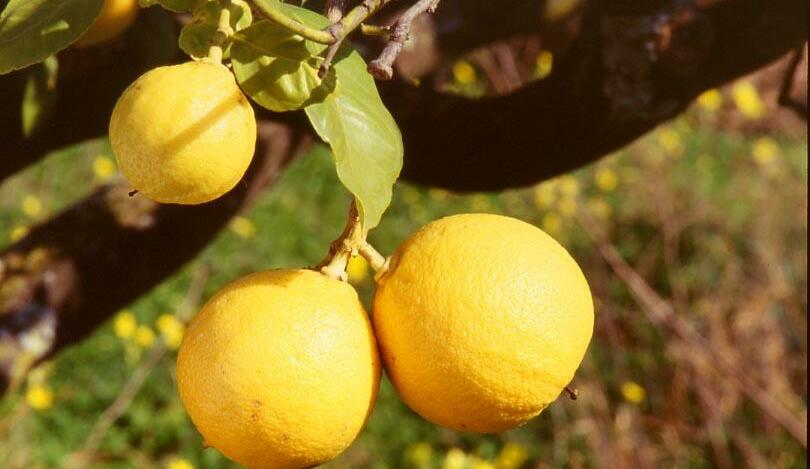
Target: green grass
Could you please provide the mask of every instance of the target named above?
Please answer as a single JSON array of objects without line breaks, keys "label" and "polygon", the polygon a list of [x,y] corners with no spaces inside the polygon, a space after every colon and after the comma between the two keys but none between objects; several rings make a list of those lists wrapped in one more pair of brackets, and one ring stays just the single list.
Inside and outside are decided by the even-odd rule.
[{"label": "green grass", "polygon": [[[807,135],[773,130],[767,135],[778,146],[771,162],[759,163],[751,155],[763,134],[744,134],[714,125],[694,111],[658,131],[598,163],[534,188],[491,194],[455,194],[398,183],[390,209],[369,240],[387,255],[411,232],[428,221],[453,213],[488,212],[508,214],[544,228],[570,250],[587,275],[597,302],[597,321],[594,341],[574,383],[583,396],[576,402],[563,397],[527,426],[499,435],[480,436],[456,433],[433,426],[409,411],[384,380],[376,410],[356,443],[329,467],[393,468],[398,467],[518,467],[507,459],[510,453],[529,467],[629,467],[640,466],[713,467],[728,462],[733,468],[762,457],[769,467],[803,467],[807,456],[802,448],[691,344],[652,322],[622,281],[613,274],[576,218],[585,212],[596,218],[615,248],[652,287],[674,307],[677,315],[706,337],[710,348],[731,359],[768,393],[795,413],[806,408]],[[348,198],[337,180],[328,152],[321,146],[294,163],[246,215],[255,227],[255,235],[245,237],[228,228],[194,261],[128,308],[141,324],[153,328],[157,316],[178,311],[199,269],[211,270],[202,295],[204,299],[235,277],[260,269],[316,265],[343,225]],[[81,449],[88,433],[148,353],[131,339],[120,339],[109,322],[86,340],[56,356],[29,384],[53,390],[53,404],[39,411],[26,404],[26,386],[0,404],[0,467],[56,467],[67,464],[69,455]],[[162,357],[121,417],[107,430],[89,467],[161,467],[180,457],[201,468],[233,467],[217,451],[203,448],[174,391],[174,351]],[[0,190],[0,245],[8,243],[13,232],[63,208],[89,191],[94,157],[110,152],[105,142],[94,142],[54,155],[6,183]],[[27,195],[42,201],[42,213],[31,216],[20,207]],[[600,187],[594,182],[597,171],[617,177],[617,188]],[[356,285],[368,306],[374,291],[370,275]],[[628,391],[630,382],[643,389],[643,397]]]}]

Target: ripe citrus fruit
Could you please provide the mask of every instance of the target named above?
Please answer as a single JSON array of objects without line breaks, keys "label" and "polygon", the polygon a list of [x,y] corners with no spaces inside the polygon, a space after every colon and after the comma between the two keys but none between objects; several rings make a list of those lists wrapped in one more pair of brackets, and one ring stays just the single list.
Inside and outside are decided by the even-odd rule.
[{"label": "ripe citrus fruit", "polygon": [[111,146],[121,171],[132,187],[152,199],[163,203],[197,204],[216,199],[234,187],[244,174],[254,154],[256,135],[256,124],[253,110],[227,67],[203,62],[188,62],[183,64],[156,68],[142,75],[125,90],[114,107],[109,128]]},{"label": "ripe citrus fruit", "polygon": [[346,448],[361,430],[374,404],[379,384],[380,368],[376,345],[369,321],[354,289],[345,283],[310,270],[272,270],[248,275],[226,286],[211,299],[189,325],[180,349],[177,364],[177,381],[180,397],[193,422],[209,446],[213,446],[235,461],[252,468],[306,468],[330,460]]},{"label": "ripe citrus fruit", "polygon": [[571,380],[583,357],[592,335],[594,317],[592,300],[587,282],[578,266],[562,246],[538,228],[510,217],[485,214],[469,214],[447,217],[428,224],[412,235],[399,247],[391,259],[389,269],[379,280],[372,320],[386,370],[400,396],[416,412],[434,423],[461,431],[496,432],[519,426],[538,414],[554,400]]},{"label": "ripe citrus fruit", "polygon": [[90,27],[75,43],[77,47],[87,47],[107,42],[119,36],[132,25],[136,18],[139,9],[138,0],[105,0],[103,7],[98,17]]}]

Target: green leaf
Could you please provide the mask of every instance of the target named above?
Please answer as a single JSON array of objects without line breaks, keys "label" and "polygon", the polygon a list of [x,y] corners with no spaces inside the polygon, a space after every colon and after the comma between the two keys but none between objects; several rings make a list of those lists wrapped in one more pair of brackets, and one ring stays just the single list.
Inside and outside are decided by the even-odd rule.
[{"label": "green leaf", "polygon": [[[323,81],[331,93],[318,96],[318,88],[312,89],[317,80],[317,69],[322,59],[316,56],[324,52],[326,46],[308,41],[270,22],[259,22],[242,32],[232,48],[232,61],[237,79],[245,92],[260,104],[274,110],[271,105],[286,109],[289,102],[302,103],[309,118],[319,136],[331,146],[340,180],[356,199],[364,234],[376,226],[390,203],[393,185],[402,167],[403,149],[401,134],[393,118],[383,104],[373,79],[366,71],[366,64],[357,52],[346,42],[339,50],[329,74]],[[311,27],[324,28],[329,24],[326,18],[312,11],[286,4],[279,4],[274,7],[279,8],[287,15]]]},{"label": "green leaf", "polygon": [[[218,26],[220,12],[225,5],[226,0],[215,0],[207,3],[195,11],[191,22],[182,28],[179,39],[179,47],[189,55],[197,59],[207,56],[212,39]],[[252,23],[252,14],[249,5],[242,0],[230,0],[230,24],[234,31],[238,31],[247,27]],[[228,57],[230,46],[224,50],[224,57]]]},{"label": "green leaf", "polygon": [[47,120],[52,113],[56,99],[56,82],[58,67],[58,62],[55,56],[50,56],[46,60],[31,67],[28,71],[24,91],[21,112],[23,135],[29,139]]},{"label": "green leaf", "polygon": [[326,48],[322,45],[310,43],[301,37],[274,23],[267,21],[260,21],[238,34],[231,49],[231,59],[235,76],[245,93],[260,105],[273,111],[281,112],[301,109],[309,104],[322,101],[335,89],[334,73],[322,79],[318,77],[318,69],[322,59],[316,56]]},{"label": "green leaf", "polygon": [[[378,224],[391,200],[393,186],[401,170],[404,150],[399,128],[380,98],[374,79],[368,73],[364,59],[345,41],[333,61],[330,72],[335,74],[338,88],[322,102],[309,104],[305,110],[318,135],[331,146],[340,180],[356,199],[364,235]],[[328,23],[325,18],[311,11],[286,4],[282,6],[286,14],[312,27],[324,28]],[[309,47],[323,50],[323,46],[307,41]]]},{"label": "green leaf", "polygon": [[402,167],[403,151],[402,137],[395,121],[384,105],[379,95],[373,78],[367,73],[365,62],[356,51],[343,46],[335,59],[333,66],[337,76],[338,90],[321,103],[310,105],[305,110],[316,132],[332,147],[338,175],[341,181],[356,198],[364,234],[377,225],[391,201],[392,188],[398,177]]},{"label": "green leaf", "polygon": [[207,0],[139,0],[140,7],[149,7],[153,5],[159,5],[166,9],[176,12],[183,12],[194,11],[201,7]]},{"label": "green leaf", "polygon": [[104,0],[9,0],[0,13],[0,74],[4,74],[40,61],[66,47],[81,36],[84,31],[89,28],[100,13]]},{"label": "green leaf", "polygon": [[280,1],[278,0],[253,0],[253,3],[260,5],[266,8],[273,9],[279,9],[283,8]]}]

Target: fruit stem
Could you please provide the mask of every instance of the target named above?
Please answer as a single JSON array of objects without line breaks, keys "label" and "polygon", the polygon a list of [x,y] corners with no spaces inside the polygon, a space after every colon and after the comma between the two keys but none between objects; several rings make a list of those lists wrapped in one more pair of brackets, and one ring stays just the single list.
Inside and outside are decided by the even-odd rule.
[{"label": "fruit stem", "polygon": [[347,281],[347,275],[346,270],[348,262],[351,257],[351,251],[344,249],[337,251],[329,260],[328,263],[320,268],[320,272],[332,278],[342,281]]},{"label": "fruit stem", "polygon": [[360,254],[369,264],[376,273],[375,278],[377,278],[388,270],[389,263],[389,259],[381,254],[370,244],[367,241],[363,240],[358,249]]},{"label": "fruit stem", "polygon": [[230,25],[230,14],[231,0],[225,0],[223,8],[220,11],[217,28],[213,37],[212,37],[208,55],[208,60],[215,64],[221,64],[222,62],[224,46],[232,35],[233,35],[234,31]]},{"label": "fruit stem", "polygon": [[359,254],[368,261],[371,266],[379,275],[387,270],[388,260],[367,242],[364,235],[356,203],[353,198],[349,208],[346,225],[340,236],[331,243],[328,253],[316,268],[326,275],[339,280],[346,281],[346,269],[350,258]]},{"label": "fruit stem", "polygon": [[579,396],[579,390],[575,388],[571,388],[570,386],[566,386],[564,389],[567,394],[568,394],[569,398],[573,400],[577,400]]},{"label": "fruit stem", "polygon": [[362,230],[355,200],[353,199],[349,208],[346,224],[340,236],[332,242],[326,255],[316,268],[327,276],[345,281],[346,279],[346,269],[349,260],[356,251],[352,253],[353,247],[350,240],[361,235]]}]

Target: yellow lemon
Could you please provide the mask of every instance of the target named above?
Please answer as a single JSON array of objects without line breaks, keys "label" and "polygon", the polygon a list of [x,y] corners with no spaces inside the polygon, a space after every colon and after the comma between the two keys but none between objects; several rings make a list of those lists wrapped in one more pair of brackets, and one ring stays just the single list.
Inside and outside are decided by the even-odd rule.
[{"label": "yellow lemon", "polygon": [[310,270],[272,270],[248,275],[226,286],[210,300],[188,326],[177,360],[177,381],[180,397],[193,422],[209,446],[213,446],[235,461],[252,468],[306,468],[328,461],[347,448],[362,428],[373,407],[379,385],[380,365],[375,341],[368,318],[354,289],[347,284]]},{"label": "yellow lemon", "polygon": [[138,0],[105,0],[103,7],[98,17],[90,27],[75,43],[77,47],[87,47],[107,42],[119,36],[134,23],[139,9]]},{"label": "yellow lemon", "polygon": [[252,158],[256,140],[256,124],[253,110],[238,86],[231,72],[224,66],[201,62],[188,62],[183,64],[156,68],[142,75],[125,90],[114,107],[109,128],[110,142],[120,170],[132,187],[153,200],[164,203],[197,204],[215,199],[232,189],[243,176]]},{"label": "yellow lemon", "polygon": [[594,316],[592,299],[586,279],[574,260],[560,244],[538,228],[516,219],[491,214],[465,214],[447,217],[428,224],[409,237],[397,250],[390,261],[390,268],[380,279],[374,303],[373,324],[386,370],[399,394],[412,409],[431,422],[460,431],[497,432],[519,426],[538,414],[554,400],[571,380],[582,360],[592,335]]}]

